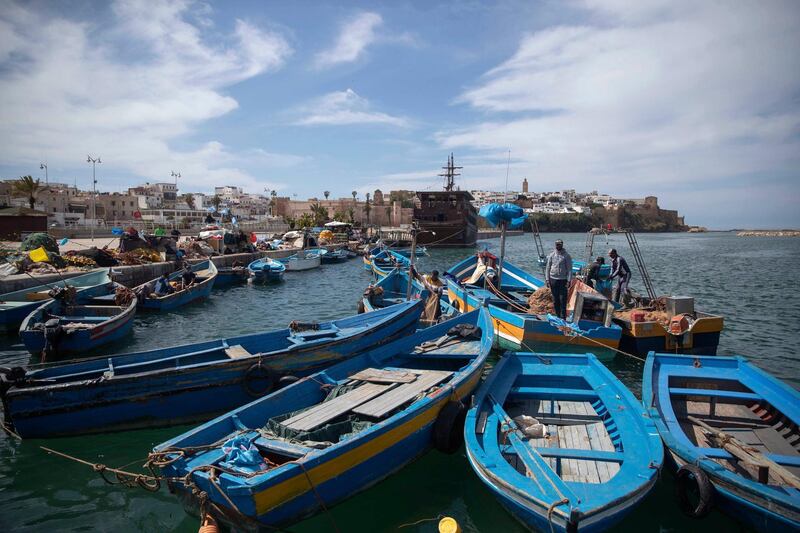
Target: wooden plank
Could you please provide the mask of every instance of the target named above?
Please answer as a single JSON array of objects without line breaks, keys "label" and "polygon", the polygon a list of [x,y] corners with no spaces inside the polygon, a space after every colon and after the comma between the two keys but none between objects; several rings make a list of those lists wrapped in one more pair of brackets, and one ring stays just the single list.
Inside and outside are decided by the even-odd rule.
[{"label": "wooden plank", "polygon": [[367,383],[330,401],[321,403],[283,422],[282,425],[298,431],[307,431],[320,426],[383,393],[393,385]]},{"label": "wooden plank", "polygon": [[353,409],[354,413],[366,416],[377,418],[381,417],[435,385],[443,381],[452,375],[452,372],[442,371],[432,371],[414,370],[414,372],[422,374],[413,382],[403,384],[373,400],[370,401]]},{"label": "wooden plank", "polygon": [[234,359],[251,356],[251,354],[244,348],[240,345],[235,345],[229,347],[225,349],[225,353],[229,358]]},{"label": "wooden plank", "polygon": [[378,369],[374,368],[366,368],[350,376],[350,379],[364,381],[386,383],[409,383],[417,380],[417,374],[406,371]]}]

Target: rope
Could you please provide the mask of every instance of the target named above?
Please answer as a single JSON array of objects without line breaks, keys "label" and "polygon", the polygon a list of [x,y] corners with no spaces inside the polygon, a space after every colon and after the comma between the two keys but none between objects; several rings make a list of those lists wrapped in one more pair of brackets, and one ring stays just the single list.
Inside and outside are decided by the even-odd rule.
[{"label": "rope", "polygon": [[7,433],[12,436],[21,441],[22,440],[21,436],[14,431],[4,420],[1,425],[0,423],[0,428],[1,428]]},{"label": "rope", "polygon": [[323,500],[319,494],[315,486],[302,461],[297,461],[296,464],[298,464],[302,470],[318,502],[330,520],[334,530],[338,533],[341,532],[333,516],[325,504]]},{"label": "rope", "polygon": [[549,506],[547,514],[549,524],[551,533],[554,533],[554,530],[552,520],[552,513],[554,512],[555,508],[561,505],[569,504],[569,500],[567,498],[563,498],[562,500],[554,502]]},{"label": "rope", "polygon": [[402,524],[398,526],[398,529],[409,527],[420,524],[425,522],[436,521],[445,518],[446,515],[440,514],[433,518],[425,518],[418,520],[414,522]]}]

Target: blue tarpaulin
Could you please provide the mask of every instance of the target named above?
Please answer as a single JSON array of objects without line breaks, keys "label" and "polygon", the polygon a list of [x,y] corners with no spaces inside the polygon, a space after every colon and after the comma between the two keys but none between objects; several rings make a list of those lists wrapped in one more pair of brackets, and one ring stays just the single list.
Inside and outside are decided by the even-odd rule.
[{"label": "blue tarpaulin", "polygon": [[256,447],[252,444],[251,440],[243,435],[239,435],[228,440],[222,446],[222,450],[226,454],[224,460],[234,467],[246,471],[257,471],[267,468]]},{"label": "blue tarpaulin", "polygon": [[522,225],[527,218],[521,207],[510,203],[501,204],[495,203],[491,203],[480,207],[479,215],[487,220],[493,227],[497,227],[501,222],[506,221],[508,229],[514,229]]}]

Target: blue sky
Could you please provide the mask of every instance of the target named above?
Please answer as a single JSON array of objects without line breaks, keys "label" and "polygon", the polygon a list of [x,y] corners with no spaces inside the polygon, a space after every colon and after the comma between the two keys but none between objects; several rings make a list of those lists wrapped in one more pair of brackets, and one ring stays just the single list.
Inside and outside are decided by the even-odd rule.
[{"label": "blue sky", "polygon": [[171,170],[180,171],[182,191],[207,191],[219,184],[238,184],[255,193],[267,188],[304,199],[330,189],[334,197],[399,188],[420,190],[439,187],[438,169],[452,150],[464,169],[460,187],[503,190],[509,149],[511,190],[527,177],[533,190],[596,189],[623,197],[659,196],[662,207],[680,209],[689,223],[718,227],[800,227],[800,3],[795,1],[717,2],[622,0],[488,2],[149,2],[138,0],[103,2],[0,2],[0,177],[43,176],[38,163],[47,161],[50,179],[91,186],[86,154],[102,156],[97,177],[103,190],[120,190],[142,181],[169,181]]}]

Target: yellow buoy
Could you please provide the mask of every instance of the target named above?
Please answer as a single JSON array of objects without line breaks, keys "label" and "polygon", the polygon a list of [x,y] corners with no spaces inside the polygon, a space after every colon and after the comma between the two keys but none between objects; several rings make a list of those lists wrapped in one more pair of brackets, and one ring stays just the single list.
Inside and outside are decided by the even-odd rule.
[{"label": "yellow buoy", "polygon": [[461,529],[459,525],[455,519],[451,517],[443,517],[439,522],[438,527],[439,533],[461,533]]}]

